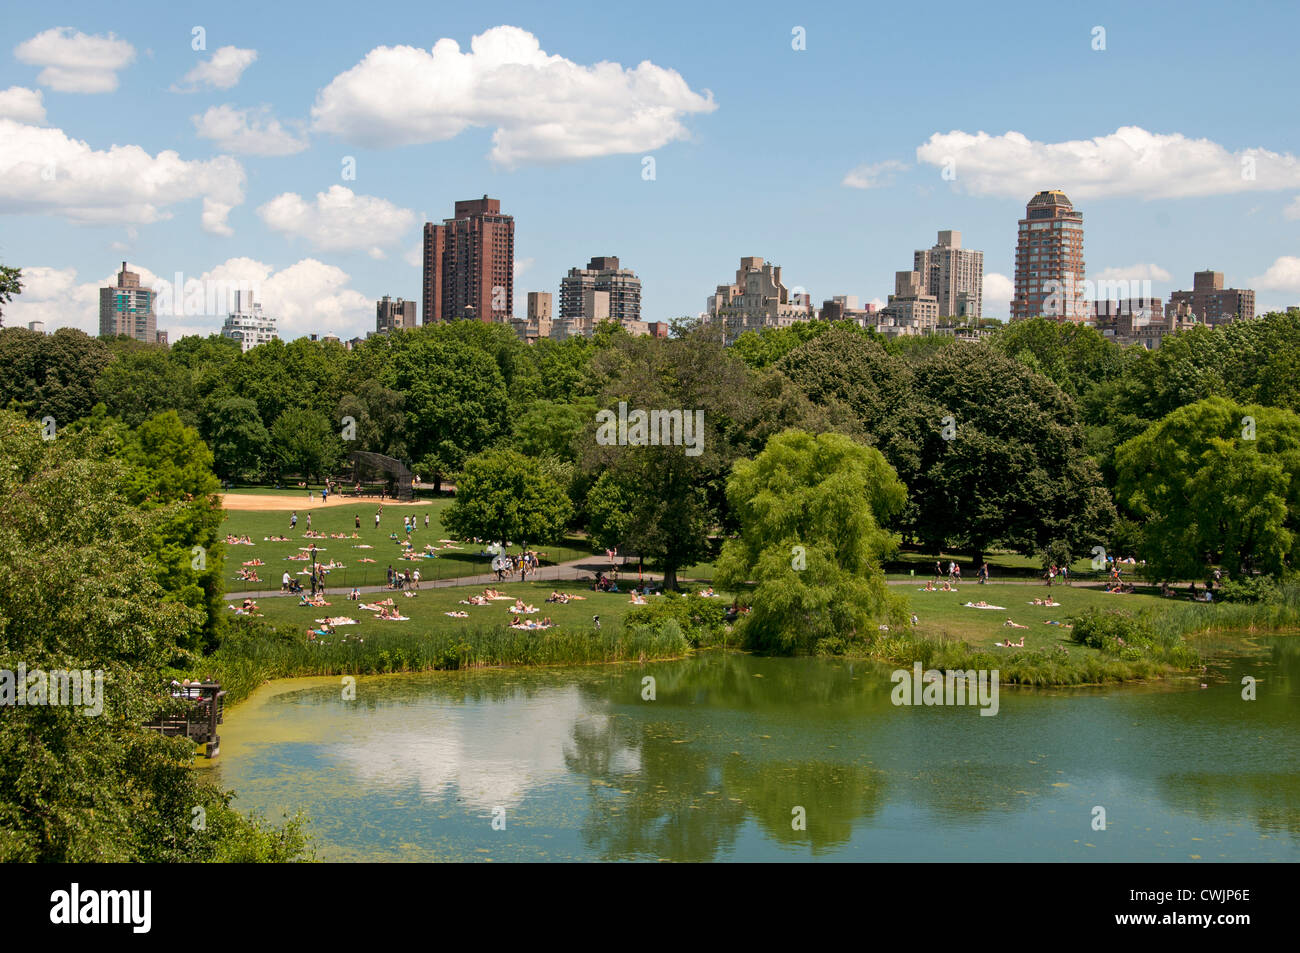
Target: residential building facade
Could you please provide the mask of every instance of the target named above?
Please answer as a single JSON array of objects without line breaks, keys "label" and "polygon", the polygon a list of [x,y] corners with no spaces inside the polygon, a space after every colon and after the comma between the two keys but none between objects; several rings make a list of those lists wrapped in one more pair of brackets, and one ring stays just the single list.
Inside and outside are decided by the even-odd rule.
[{"label": "residential building facade", "polygon": [[572,268],[562,280],[560,290],[560,318],[593,317],[585,308],[589,301],[588,294],[601,291],[607,295],[608,305],[605,318],[623,324],[640,321],[641,311],[641,281],[633,271],[621,267],[617,256],[592,257],[585,268]]},{"label": "residential building facade", "polygon": [[117,276],[115,285],[99,289],[100,295],[99,320],[99,337],[109,338],[124,335],[146,343],[158,343],[155,309],[156,294],[153,289],[142,287],[138,273],[128,271],[125,260]]},{"label": "residential building facade", "polygon": [[1090,305],[1081,292],[1085,278],[1082,213],[1075,209],[1065,193],[1056,189],[1038,192],[1027,204],[1025,217],[1018,222],[1018,231],[1013,298],[1009,314],[1012,321],[1043,315],[1062,320],[1086,322],[1090,315]]},{"label": "residential building facade", "polygon": [[258,345],[277,338],[276,317],[264,313],[261,305],[253,300],[252,292],[246,291],[234,291],[233,296],[232,311],[227,314],[221,330],[221,336],[240,342],[242,352],[246,352]]},{"label": "residential building facade", "polygon": [[732,344],[740,334],[750,330],[758,331],[766,327],[785,327],[797,322],[811,319],[814,315],[808,295],[802,294],[796,303],[781,280],[781,268],[765,261],[760,257],[743,257],[734,282],[729,285],[720,285],[706,301],[706,320],[722,326],[725,344]]},{"label": "residential building facade", "polygon": [[1183,304],[1183,313],[1189,313],[1200,322],[1211,325],[1225,324],[1237,320],[1254,318],[1255,314],[1255,291],[1250,289],[1224,288],[1224,273],[1207,270],[1194,273],[1193,290],[1172,292],[1165,312],[1176,315]]},{"label": "residential building facade", "polygon": [[387,333],[395,330],[417,328],[417,315],[418,307],[416,301],[400,298],[393,299],[386,295],[376,303],[376,333]]},{"label": "residential building facade", "polygon": [[937,243],[929,249],[915,251],[913,271],[922,276],[922,285],[926,293],[935,296],[941,317],[979,319],[982,315],[983,251],[962,248],[961,231],[945,230],[938,232]]},{"label": "residential building facade", "polygon": [[430,324],[451,320],[476,319],[485,322],[508,322],[513,312],[514,218],[501,213],[499,200],[484,196],[480,199],[455,202],[453,217],[444,220],[442,225],[425,223],[423,245],[423,323]]}]

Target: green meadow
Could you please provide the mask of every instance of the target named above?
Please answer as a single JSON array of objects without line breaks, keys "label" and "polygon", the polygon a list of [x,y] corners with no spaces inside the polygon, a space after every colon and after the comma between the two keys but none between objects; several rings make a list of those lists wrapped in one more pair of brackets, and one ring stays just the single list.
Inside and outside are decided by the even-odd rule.
[{"label": "green meadow", "polygon": [[[283,573],[287,570],[309,591],[311,561],[288,558],[305,556],[314,542],[319,563],[327,565],[332,561],[342,565],[327,572],[326,580],[328,588],[385,585],[388,565],[399,571],[418,569],[423,580],[443,580],[491,573],[490,560],[477,544],[461,542],[444,549],[441,540],[448,537],[439,518],[451,501],[445,497],[414,505],[385,502],[377,530],[374,517],[381,501],[370,498],[358,500],[356,506],[299,507],[297,528],[290,529],[290,510],[272,511],[228,510],[222,532],[236,537],[247,536],[253,544],[226,544],[225,586],[227,592],[280,592]],[[572,537],[556,545],[536,547],[544,564],[562,563],[595,555],[582,538]],[[412,553],[423,553],[427,544],[436,547],[431,558],[405,559],[402,544],[408,537],[403,528],[403,516],[415,515],[418,528],[409,535]],[[245,562],[260,560],[265,564],[255,568],[261,581],[251,582],[240,579],[237,574]],[[307,515],[311,515],[313,533],[342,534],[345,538],[312,538],[307,536]],[[271,541],[272,536],[289,536],[289,542]],[[427,531],[423,523],[426,514],[430,517]],[[512,541],[518,549],[523,541]]]}]

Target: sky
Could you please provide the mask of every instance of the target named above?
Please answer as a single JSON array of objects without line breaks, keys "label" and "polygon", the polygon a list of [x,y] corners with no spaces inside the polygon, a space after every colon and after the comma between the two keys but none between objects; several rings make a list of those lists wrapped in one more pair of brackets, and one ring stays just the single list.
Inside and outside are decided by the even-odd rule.
[{"label": "sky", "polygon": [[[959,229],[965,246],[985,252],[985,316],[1007,317],[1017,222],[1035,191],[1063,188],[1083,215],[1089,280],[1148,281],[1155,296],[1190,287],[1194,270],[1224,271],[1226,286],[1255,288],[1259,312],[1300,304],[1300,125],[1294,121],[1300,75],[1292,63],[1300,10],[1294,3],[1017,4],[703,3],[244,3],[72,3],[7,5],[0,51],[0,263],[23,268],[25,291],[4,310],[7,326],[35,320],[97,332],[98,292],[125,259],[147,282],[248,282],[288,339],[312,332],[349,338],[373,330],[377,297],[419,298],[421,224],[451,216],[454,201],[491,195],[516,219],[515,315],[524,315],[527,290],[558,292],[561,276],[595,256],[616,255],[643,280],[643,320],[699,314],[716,285],[730,282],[743,255],[780,264],[784,283],[821,301],[839,293],[882,303],[916,250],[934,244],[938,230]],[[158,322],[172,337],[219,330],[222,316],[177,297]]]}]

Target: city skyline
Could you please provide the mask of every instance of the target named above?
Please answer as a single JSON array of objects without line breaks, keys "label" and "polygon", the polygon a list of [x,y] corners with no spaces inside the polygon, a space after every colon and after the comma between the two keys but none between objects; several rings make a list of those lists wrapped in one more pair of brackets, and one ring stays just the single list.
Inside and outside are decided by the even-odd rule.
[{"label": "city skyline", "polygon": [[[701,301],[741,257],[762,256],[817,302],[845,294],[882,307],[908,255],[951,228],[984,254],[983,315],[1005,320],[1012,295],[1017,220],[1035,192],[1059,189],[1085,214],[1088,279],[1148,280],[1163,300],[1206,267],[1225,273],[1225,287],[1254,289],[1259,314],[1300,302],[1300,134],[1274,119],[1252,90],[1292,90],[1278,14],[1246,11],[1207,30],[1195,5],[1176,17],[1101,3],[1084,14],[1011,7],[1000,20],[950,4],[938,16],[906,11],[798,11],[759,4],[745,21],[693,7],[685,32],[664,10],[590,19],[518,5],[440,12],[384,3],[345,36],[306,36],[288,13],[238,4],[200,18],[153,3],[122,13],[74,3],[57,13],[17,9],[9,19],[13,46],[0,52],[0,213],[6,217],[0,260],[24,269],[25,288],[5,322],[96,330],[98,295],[126,257],[145,285],[173,276],[260,282],[260,300],[287,337],[333,333],[345,339],[373,329],[375,302],[383,295],[420,300],[421,227],[468,197],[489,194],[516,219],[512,313],[519,319],[528,291],[558,292],[566,270],[596,254],[616,253],[642,280],[642,321],[699,314]],[[957,37],[987,65],[962,78],[964,96],[918,114],[897,101],[905,87],[925,102],[950,81],[919,54]],[[1060,50],[1050,91],[992,63],[1041,35],[1051,35]],[[454,103],[405,109],[403,86],[378,81],[400,74],[416,89],[450,64],[470,76]],[[158,315],[170,338],[219,332],[223,315]],[[1192,76],[1158,70],[1147,53],[1168,45],[1205,64]],[[797,119],[752,149],[745,133],[772,115]],[[1223,62],[1207,53],[1230,42],[1250,43],[1252,60]],[[869,55],[862,79],[845,80],[846,55]],[[495,106],[475,98],[479,80],[505,92]],[[643,101],[654,108],[624,125],[618,117]],[[254,8],[265,22],[254,32],[243,26]]]}]

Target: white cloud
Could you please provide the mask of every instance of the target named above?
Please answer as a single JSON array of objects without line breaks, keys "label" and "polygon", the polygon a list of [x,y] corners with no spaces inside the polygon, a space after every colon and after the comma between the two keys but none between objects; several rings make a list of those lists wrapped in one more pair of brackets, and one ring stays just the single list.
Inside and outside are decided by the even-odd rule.
[{"label": "white cloud", "polygon": [[1300,292],[1300,257],[1292,256],[1282,256],[1277,258],[1264,274],[1250,279],[1250,287],[1259,289],[1281,291]]},{"label": "white cloud", "polygon": [[317,193],[314,203],[309,203],[296,193],[285,192],[258,208],[257,212],[268,227],[285,234],[306,239],[316,247],[325,250],[375,250],[381,246],[398,242],[415,221],[414,213],[378,197],[355,194],[344,186],[334,185],[327,192]]},{"label": "white cloud", "polygon": [[998,318],[1005,318],[1009,316],[1010,310],[1010,303],[1014,295],[1014,283],[1012,279],[1000,273],[986,273],[983,278],[982,289],[983,317]]},{"label": "white cloud", "polygon": [[1172,280],[1172,274],[1155,264],[1138,264],[1127,266],[1106,268],[1090,276],[1093,280],[1156,281],[1164,282]]},{"label": "white cloud", "polygon": [[1040,189],[1062,189],[1075,199],[1131,195],[1146,198],[1181,198],[1300,187],[1300,159],[1288,153],[1281,154],[1261,149],[1230,151],[1208,139],[1191,139],[1179,134],[1155,134],[1139,127],[1128,126],[1092,139],[1049,143],[1034,141],[1014,130],[995,137],[981,131],[974,135],[961,131],[935,134],[916,150],[918,161],[941,167],[952,160],[956,187],[972,194],[1002,196],[1026,200]]},{"label": "white cloud", "polygon": [[255,49],[243,49],[233,46],[224,46],[215,51],[210,59],[201,62],[183,77],[181,82],[185,86],[172,86],[173,91],[188,92],[203,86],[219,89],[229,89],[238,84],[244,70],[257,59],[258,54]]},{"label": "white cloud", "polygon": [[1296,196],[1291,203],[1283,211],[1284,218],[1291,220],[1300,219],[1300,196]]},{"label": "white cloud", "polygon": [[233,153],[267,156],[282,156],[296,153],[308,148],[307,139],[297,137],[272,116],[268,107],[237,109],[230,105],[211,106],[205,113],[191,117],[199,137],[213,140],[222,150]]},{"label": "white cloud", "polygon": [[644,61],[632,69],[606,61],[587,67],[544,52],[534,34],[513,26],[496,26],[472,38],[468,54],[452,39],[440,39],[430,51],[407,46],[374,48],[358,65],[336,77],[318,93],[312,112],[315,129],[358,144],[392,146],[447,140],[472,127],[495,127],[490,158],[504,167],[532,161],[568,160],[649,151],[689,135],[681,120],[687,114],[712,112],[716,107],[710,92],[694,93],[678,72]]},{"label": "white cloud", "polygon": [[523,273],[529,269],[534,263],[535,259],[531,257],[527,258],[515,258],[513,262],[513,278],[517,281]]},{"label": "white cloud", "polygon": [[31,213],[60,215],[75,223],[150,223],[172,217],[166,206],[200,197],[204,197],[203,229],[228,235],[225,217],[230,208],[243,203],[244,170],[238,161],[226,155],[209,160],[183,160],[175,151],[162,151],[153,157],[138,145],[113,146],[107,151],[93,149],[84,141],[71,139],[60,129],[35,127],[0,118],[0,213]]},{"label": "white cloud", "polygon": [[129,42],[119,39],[112,33],[105,35],[86,35],[70,27],[57,27],[44,31],[18,45],[14,51],[16,58],[24,63],[44,67],[36,82],[61,92],[88,93],[105,93],[115,91],[118,85],[117,73],[135,58],[135,50]]},{"label": "white cloud", "polygon": [[403,254],[403,261],[413,267],[422,268],[423,264],[423,236],[422,238]]},{"label": "white cloud", "polygon": [[[280,337],[289,339],[309,333],[335,333],[346,339],[373,327],[374,301],[350,287],[351,277],[340,269],[309,257],[278,271],[271,266],[248,258],[231,258],[201,275],[182,275],[187,284],[195,278],[207,282],[247,283],[267,313],[277,317]],[[24,325],[31,321],[44,321],[48,332],[60,327],[76,327],[92,335],[97,334],[99,289],[115,282],[116,268],[98,281],[78,283],[76,268],[22,266],[24,291],[5,308],[5,325]],[[167,330],[173,343],[186,333],[206,335],[220,331],[223,317],[218,315],[179,315],[170,313],[158,314],[158,329]],[[128,262],[128,269],[139,274],[143,285],[156,288],[161,281],[173,282],[174,274],[162,276],[135,262]],[[183,310],[183,294],[177,307]]]},{"label": "white cloud", "polygon": [[887,160],[877,163],[860,165],[847,173],[841,183],[844,186],[861,189],[871,189],[891,184],[894,178],[893,173],[904,170],[909,167],[904,163],[897,160]]},{"label": "white cloud", "polygon": [[877,311],[887,306],[887,302],[877,297],[870,300],[867,304],[873,305]]},{"label": "white cloud", "polygon": [[277,271],[268,265],[248,258],[233,258],[203,274],[204,279],[222,280],[230,282],[247,281],[257,287],[257,297],[265,312],[276,317],[278,332],[282,338],[290,339],[310,333],[334,333],[345,339],[373,328],[375,302],[350,286],[351,276],[336,266],[326,264],[314,258],[307,258]]},{"label": "white cloud", "polygon": [[13,86],[0,92],[0,118],[8,118],[19,122],[38,125],[46,123],[46,115],[42,91],[17,86]]}]

